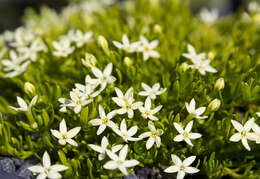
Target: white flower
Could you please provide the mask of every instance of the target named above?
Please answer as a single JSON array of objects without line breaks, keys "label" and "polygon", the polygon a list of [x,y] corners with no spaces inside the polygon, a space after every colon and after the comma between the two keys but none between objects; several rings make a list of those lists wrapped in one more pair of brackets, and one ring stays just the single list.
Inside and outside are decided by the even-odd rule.
[{"label": "white flower", "polygon": [[160,95],[166,91],[166,88],[160,89],[160,84],[158,83],[155,84],[151,87],[148,85],[144,83],[141,84],[143,88],[146,91],[143,91],[139,92],[139,95],[143,96],[147,96],[151,98],[152,99],[156,99],[156,96],[159,95]]},{"label": "white flower", "polygon": [[113,43],[117,48],[125,50],[127,52],[131,53],[136,52],[141,43],[142,42],[136,42],[130,43],[130,42],[126,34],[123,34],[122,38],[122,42],[124,43],[116,42],[118,41],[113,41]]},{"label": "white flower", "polygon": [[70,93],[71,100],[72,98],[71,103],[68,104],[68,106],[73,108],[75,113],[79,113],[81,111],[82,107],[92,102],[92,99],[86,99],[86,96],[83,96],[79,93],[72,91]]},{"label": "white flower", "polygon": [[255,122],[252,126],[252,128],[255,133],[256,140],[255,138],[255,140],[257,144],[260,144],[260,126],[258,126]]},{"label": "white flower", "polygon": [[128,149],[128,145],[125,145],[120,151],[118,156],[113,152],[109,150],[106,150],[107,155],[113,160],[111,160],[104,164],[104,168],[109,170],[113,170],[118,169],[125,175],[127,175],[127,168],[132,167],[133,167],[139,164],[139,162],[138,161],[133,159],[134,160],[125,160],[127,155]]},{"label": "white flower", "polygon": [[149,138],[146,143],[146,149],[149,150],[154,144],[155,142],[158,149],[159,148],[161,144],[161,140],[160,136],[163,134],[163,130],[161,129],[156,129],[153,122],[151,121],[148,122],[148,127],[150,130],[150,132],[146,132],[140,135],[139,138],[144,138],[149,137]]},{"label": "white flower", "polygon": [[71,139],[74,137],[78,134],[81,128],[82,127],[76,127],[68,131],[67,132],[67,128],[65,120],[63,119],[60,123],[59,127],[59,131],[57,130],[55,130],[51,129],[52,136],[53,134],[55,137],[59,139],[59,141],[58,141],[61,145],[65,145],[67,143],[72,144],[70,145],[76,146],[78,145],[75,140]]},{"label": "white flower", "polygon": [[196,139],[201,137],[202,135],[198,133],[190,133],[191,130],[193,125],[193,121],[190,121],[186,126],[184,130],[182,127],[182,126],[175,122],[173,123],[175,128],[176,128],[176,129],[180,134],[176,136],[173,140],[177,142],[180,142],[184,140],[187,144],[193,146],[193,145],[190,139]]},{"label": "white flower", "polygon": [[204,8],[204,9],[201,10],[200,15],[201,18],[203,22],[210,25],[214,24],[217,20],[219,16],[219,13],[217,9],[214,9],[210,11],[209,10]]},{"label": "white flower", "polygon": [[258,116],[259,118],[260,116],[260,112],[256,112],[256,113]]},{"label": "white flower", "polygon": [[207,59],[205,61],[206,55],[207,54],[203,53],[197,54],[194,47],[192,45],[188,44],[188,52],[190,53],[183,53],[182,55],[187,58],[191,60],[193,64],[194,65],[189,65],[190,68],[195,68],[203,75],[205,75],[207,71],[208,72],[216,73],[217,71],[216,69],[209,65],[211,61]]},{"label": "white flower", "polygon": [[24,55],[24,59],[30,58],[29,59],[35,62],[37,57],[37,53],[40,51],[44,50],[44,46],[39,44],[39,42],[40,41],[36,40],[34,41],[33,41],[31,45],[28,47],[19,47],[18,50],[20,52]]},{"label": "white flower", "polygon": [[[101,146],[93,145],[95,144],[89,144],[89,148],[90,147],[94,150],[100,153],[98,156],[98,160],[102,160],[104,159],[106,155],[106,151],[107,147],[109,144],[109,143],[106,137],[104,135],[103,139],[102,137]],[[115,153],[119,151],[123,146],[124,145],[117,145],[112,147],[112,152]]]},{"label": "white flower", "polygon": [[191,156],[187,158],[182,162],[182,160],[177,156],[173,154],[172,153],[171,157],[174,164],[174,165],[169,167],[164,170],[164,172],[169,173],[174,173],[178,172],[177,177],[177,179],[183,179],[185,175],[185,173],[191,174],[199,172],[199,169],[198,169],[194,167],[190,167],[190,166],[194,161],[196,158],[196,156]]},{"label": "white flower", "polygon": [[259,6],[258,2],[254,1],[252,1],[248,4],[248,8],[249,12],[254,13],[259,13],[260,11],[260,4]]},{"label": "white flower", "polygon": [[112,128],[114,132],[125,140],[126,142],[131,141],[137,141],[141,139],[137,138],[131,137],[136,134],[138,127],[136,126],[131,127],[128,131],[127,128],[127,127],[125,119],[124,119],[121,121],[120,128],[119,130],[117,126]]},{"label": "white flower", "polygon": [[61,174],[59,172],[63,171],[68,169],[68,167],[59,164],[51,165],[51,161],[48,153],[45,150],[42,161],[43,161],[43,165],[37,165],[29,167],[27,168],[31,171],[35,173],[40,173],[37,177],[37,179],[46,179],[44,178],[57,179],[62,178]]},{"label": "white flower", "polygon": [[150,57],[155,58],[159,58],[160,56],[160,55],[157,51],[153,50],[158,46],[159,42],[158,40],[154,40],[151,42],[150,42],[143,36],[140,37],[141,43],[141,44],[138,49],[138,51],[143,53],[143,57],[145,61],[149,59]]},{"label": "white flower", "polygon": [[116,113],[116,111],[113,111],[109,113],[108,112],[107,116],[102,106],[100,104],[99,107],[99,112],[100,118],[94,119],[89,122],[94,126],[99,126],[98,130],[97,131],[97,135],[99,135],[105,130],[107,126],[112,128],[116,127],[116,124],[112,121],[111,120],[114,116]]},{"label": "white flower", "polygon": [[103,90],[107,85],[108,84],[112,83],[117,80],[116,79],[115,77],[111,75],[112,71],[113,65],[112,63],[109,63],[105,68],[103,72],[101,71],[97,68],[93,66],[91,68],[93,73],[96,77],[97,79],[97,83],[101,85],[101,89]]},{"label": "white flower", "polygon": [[71,102],[71,100],[64,98],[60,98],[57,100],[61,103],[60,106],[61,107],[59,111],[62,112],[66,112],[67,110],[68,104],[72,103]]},{"label": "white flower", "polygon": [[75,36],[74,40],[76,43],[76,45],[78,48],[83,46],[83,45],[92,41],[92,37],[93,33],[91,32],[86,32],[85,34],[83,33],[79,30],[77,30],[75,34]]},{"label": "white flower", "polygon": [[191,115],[194,115],[192,116],[198,119],[203,119],[208,117],[206,116],[200,116],[205,112],[206,108],[207,107],[201,107],[197,109],[195,109],[196,101],[195,103],[194,97],[190,102],[190,103],[189,105],[186,101],[185,103],[187,110]]},{"label": "white flower", "polygon": [[27,104],[21,97],[17,96],[17,100],[19,107],[17,108],[12,106],[8,106],[11,108],[15,110],[16,111],[24,111],[26,112],[30,110],[32,106],[36,104],[38,98],[37,94],[36,97],[35,95],[28,106]]},{"label": "white flower", "polygon": [[121,107],[121,109],[118,109],[117,112],[119,114],[123,114],[127,113],[129,118],[133,118],[134,114],[134,110],[138,109],[139,107],[143,105],[143,103],[141,102],[133,102],[135,101],[133,97],[133,89],[132,87],[127,90],[124,96],[122,92],[118,87],[117,89],[115,86],[115,90],[118,97],[113,97],[112,99],[117,105]]},{"label": "white flower", "polygon": [[210,63],[211,61],[207,59],[206,60],[202,60],[196,61],[193,65],[189,65],[189,67],[193,68],[197,68],[195,69],[199,70],[200,74],[204,75],[207,73],[205,72],[217,73],[217,70],[211,66],[210,67]]},{"label": "white flower", "polygon": [[53,53],[55,56],[66,57],[74,51],[74,47],[71,47],[70,40],[65,38],[62,38],[62,40],[58,42],[53,42],[53,47],[54,47],[56,51],[53,52]]},{"label": "white flower", "polygon": [[188,49],[188,53],[184,53],[181,55],[189,59],[194,63],[203,59],[205,59],[206,55],[205,53],[201,53],[197,54],[195,48],[190,44],[189,43],[187,47]]},{"label": "white flower", "polygon": [[10,59],[6,59],[2,60],[2,63],[4,67],[3,69],[6,73],[7,72],[4,76],[7,78],[11,78],[17,76],[21,74],[27,70],[27,66],[31,63],[29,61],[25,61],[24,63],[24,58],[21,56],[17,55],[14,51],[10,51],[9,55],[10,57]]},{"label": "white flower", "polygon": [[145,103],[144,108],[142,105],[139,109],[142,114],[142,117],[157,121],[159,119],[155,116],[154,115],[154,114],[161,110],[162,106],[162,105],[159,106],[153,109],[151,109],[151,100],[148,96],[145,101]]},{"label": "white flower", "polygon": [[234,120],[231,120],[231,122],[234,127],[238,132],[239,133],[236,133],[230,137],[230,141],[235,142],[237,142],[241,140],[244,147],[249,151],[251,150],[248,144],[247,139],[252,140],[256,140],[256,137],[254,133],[248,131],[252,130],[251,129],[254,123],[254,118],[252,118],[246,122],[244,126],[243,126],[238,122]]}]

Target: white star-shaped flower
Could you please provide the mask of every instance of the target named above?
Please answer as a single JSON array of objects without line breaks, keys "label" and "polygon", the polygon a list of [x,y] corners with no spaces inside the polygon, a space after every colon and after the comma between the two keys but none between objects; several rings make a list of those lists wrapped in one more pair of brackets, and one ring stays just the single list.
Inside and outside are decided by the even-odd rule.
[{"label": "white star-shaped flower", "polygon": [[66,38],[62,38],[62,40],[58,42],[53,42],[53,46],[55,49],[56,50],[52,53],[56,56],[61,57],[66,57],[74,51],[74,47],[71,46],[71,44],[70,40]]},{"label": "white star-shaped flower", "polygon": [[68,104],[68,106],[73,108],[75,113],[79,113],[81,111],[82,107],[92,102],[94,100],[92,99],[87,99],[86,96],[83,95],[83,96],[79,93],[71,91],[70,94],[71,100],[72,98],[71,103]]},{"label": "white star-shaped flower", "polygon": [[12,106],[8,106],[11,108],[15,110],[16,111],[22,111],[26,112],[30,110],[32,106],[34,106],[36,103],[38,98],[37,94],[36,97],[35,95],[28,106],[27,104],[21,97],[17,96],[17,100],[19,107],[17,108]]},{"label": "white star-shaped flower", "polygon": [[148,122],[148,127],[150,131],[148,132],[146,132],[140,135],[139,138],[141,138],[141,139],[149,137],[149,138],[146,143],[146,149],[149,150],[154,144],[155,142],[158,149],[159,148],[161,144],[161,140],[160,136],[163,134],[163,130],[161,129],[156,129],[153,122],[151,121]]},{"label": "white star-shaped flower", "polygon": [[[106,155],[106,151],[107,147],[109,144],[109,143],[106,137],[104,135],[103,139],[102,137],[101,146],[93,145],[95,144],[89,144],[89,148],[90,147],[94,150],[100,153],[98,156],[98,160],[102,160],[104,159]],[[112,147],[112,152],[115,153],[119,151],[123,146],[124,145],[117,145]]]},{"label": "white star-shaped flower", "polygon": [[105,163],[104,168],[109,170],[113,170],[118,169],[125,175],[128,175],[127,168],[133,167],[139,164],[139,161],[135,160],[136,159],[130,160],[125,160],[128,152],[128,145],[125,145],[120,151],[118,156],[113,152],[109,150],[106,150],[107,155],[112,159],[112,160]]},{"label": "white star-shaped flower", "polygon": [[110,84],[117,80],[116,79],[115,77],[111,75],[112,71],[113,65],[112,63],[109,63],[105,68],[103,72],[99,70],[99,69],[93,66],[91,68],[93,73],[96,77],[97,79],[97,83],[101,85],[101,89],[103,90],[107,85],[108,84]]},{"label": "white star-shaped flower", "polygon": [[148,118],[152,120],[158,121],[157,120],[159,119],[155,116],[153,115],[155,114],[161,110],[162,106],[162,105],[155,107],[157,108],[151,109],[151,100],[148,96],[145,101],[145,103],[143,107],[142,105],[139,109],[142,114],[142,117],[146,118],[144,119]]},{"label": "white star-shaped flower", "polygon": [[45,48],[45,46],[41,45],[38,40],[34,40],[36,41],[33,41],[31,45],[28,47],[19,47],[18,50],[20,52],[25,56],[22,58],[26,59],[30,59],[30,60],[35,62],[37,57],[37,53],[40,51],[44,50]]},{"label": "white star-shaped flower", "polygon": [[190,102],[189,105],[186,101],[185,103],[187,110],[189,113],[189,114],[198,119],[203,119],[208,117],[206,116],[200,116],[205,112],[206,108],[207,107],[200,107],[197,109],[195,108],[196,104],[195,99],[194,101],[194,97]]},{"label": "white star-shaped flower", "polygon": [[193,64],[194,65],[189,65],[189,67],[194,68],[195,68],[203,75],[205,75],[207,71],[208,72],[216,73],[218,71],[210,65],[211,60],[205,59],[206,58],[206,54],[205,53],[201,53],[197,54],[194,47],[192,45],[188,44],[188,52],[190,53],[183,53],[183,56],[191,60]]},{"label": "white star-shaped flower", "polygon": [[177,177],[177,179],[183,179],[185,175],[185,173],[191,174],[199,172],[199,169],[198,169],[194,167],[190,167],[190,166],[194,161],[196,158],[196,156],[191,156],[187,158],[182,162],[182,160],[177,156],[173,154],[172,153],[171,157],[174,164],[174,165],[169,167],[164,170],[164,172],[169,173],[174,173],[178,172]]},{"label": "white star-shaped flower", "polygon": [[43,160],[43,165],[37,165],[29,167],[27,168],[34,173],[40,173],[37,177],[37,179],[46,179],[44,178],[57,179],[62,178],[61,174],[58,172],[64,171],[68,169],[69,168],[65,166],[60,164],[51,165],[51,161],[48,153],[45,150],[43,157],[42,162]]},{"label": "white star-shaped flower", "polygon": [[211,60],[205,59],[207,60],[202,60],[196,61],[193,65],[189,65],[189,67],[193,68],[197,68],[195,69],[199,70],[200,74],[204,75],[207,73],[205,72],[217,73],[217,70],[211,66],[210,65]]},{"label": "white star-shaped flower", "polygon": [[136,52],[141,43],[142,42],[136,42],[130,43],[130,42],[126,34],[123,34],[122,39],[122,43],[115,41],[113,41],[113,43],[117,48],[125,50],[127,52],[131,53]]},{"label": "white star-shaped flower", "polygon": [[99,112],[100,118],[94,119],[89,122],[94,126],[99,126],[99,127],[97,131],[97,135],[99,135],[105,130],[107,126],[112,128],[116,127],[116,124],[112,121],[110,120],[115,116],[116,112],[116,111],[109,112],[106,116],[106,114],[103,107],[100,104],[98,108],[99,110]]},{"label": "white star-shaped flower", "polygon": [[141,139],[132,137],[133,136],[136,134],[138,127],[136,126],[131,127],[128,131],[127,128],[127,127],[125,119],[124,119],[121,121],[120,128],[119,130],[117,126],[112,128],[114,132],[118,135],[123,138],[123,140],[127,142],[130,141],[137,141]]},{"label": "white star-shaped flower", "polygon": [[255,138],[256,144],[260,144],[260,126],[258,124],[254,123],[252,126],[252,130],[253,130],[255,134]]},{"label": "white star-shaped flower", "polygon": [[166,91],[166,88],[160,89],[160,84],[158,83],[155,84],[151,87],[148,85],[144,83],[141,83],[142,86],[145,91],[143,91],[139,92],[139,95],[143,96],[147,96],[151,98],[152,99],[156,99],[156,96],[159,95],[160,95]]},{"label": "white star-shaped flower", "polygon": [[74,39],[72,39],[76,42],[76,46],[79,48],[86,44],[87,43],[91,42],[92,40],[93,33],[91,31],[89,32],[84,33],[79,30],[78,29],[75,33]]},{"label": "white star-shaped flower", "polygon": [[219,15],[219,13],[217,9],[212,9],[211,11],[207,9],[205,9],[205,8],[201,10],[200,15],[202,21],[207,24],[211,25],[215,23],[218,19]]},{"label": "white star-shaped flower", "polygon": [[11,57],[8,59],[4,59],[0,62],[3,64],[3,70],[7,73],[4,76],[4,77],[9,78],[11,78],[19,75],[26,71],[28,66],[30,63],[30,61],[23,61],[26,59],[20,55],[16,55],[18,54],[13,51],[10,51],[9,56]]},{"label": "white star-shaped flower", "polygon": [[193,121],[190,121],[186,126],[184,130],[182,127],[182,126],[175,122],[173,123],[175,128],[176,128],[176,129],[180,134],[175,137],[173,141],[180,142],[184,140],[188,145],[194,146],[193,145],[190,139],[197,139],[201,137],[202,135],[199,133],[190,133],[191,130],[193,125]]},{"label": "white star-shaped flower", "polygon": [[133,97],[133,89],[132,87],[128,89],[124,95],[120,89],[115,87],[115,90],[118,97],[113,97],[112,99],[117,105],[121,107],[121,109],[118,109],[117,112],[119,114],[123,114],[127,113],[129,118],[133,118],[134,114],[134,110],[135,110],[142,106],[144,104],[141,102],[133,102],[135,101]]},{"label": "white star-shaped flower", "polygon": [[184,53],[181,55],[189,59],[194,63],[201,60],[206,58],[206,54],[205,53],[201,53],[197,54],[195,48],[190,44],[188,44],[188,53]]},{"label": "white star-shaped flower", "polygon": [[249,151],[251,150],[247,140],[249,139],[250,140],[255,141],[256,139],[256,135],[250,131],[254,123],[254,118],[252,118],[246,122],[244,126],[242,125],[238,122],[234,120],[231,120],[231,122],[234,127],[238,132],[239,133],[236,133],[230,137],[230,141],[235,142],[237,142],[241,140],[244,147]]},{"label": "white star-shaped flower", "polygon": [[160,55],[157,51],[153,50],[158,46],[159,42],[158,40],[154,40],[150,42],[143,36],[140,37],[141,43],[141,44],[138,49],[138,51],[143,53],[143,58],[145,61],[149,59],[150,57],[155,58],[159,58],[160,56]]},{"label": "white star-shaped flower", "polygon": [[52,135],[59,139],[59,141],[58,141],[61,145],[65,145],[67,143],[72,144],[70,145],[76,146],[78,145],[75,140],[71,139],[74,137],[78,134],[81,128],[82,127],[76,127],[68,131],[67,132],[67,128],[65,120],[63,119],[60,123],[59,128],[59,130],[60,131],[56,130],[51,129],[51,131]]}]

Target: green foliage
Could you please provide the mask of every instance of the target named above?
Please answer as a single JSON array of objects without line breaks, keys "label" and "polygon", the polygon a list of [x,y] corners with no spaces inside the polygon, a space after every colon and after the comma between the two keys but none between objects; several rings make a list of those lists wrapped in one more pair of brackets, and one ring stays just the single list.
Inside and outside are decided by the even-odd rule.
[{"label": "green foliage", "polygon": [[[132,86],[134,90],[136,101],[145,101],[144,97],[138,96],[138,92],[143,90],[141,86],[142,82],[152,85],[158,82],[168,90],[157,98],[154,103],[163,106],[162,110],[156,115],[160,120],[155,122],[155,126],[164,130],[162,137],[162,144],[160,148],[153,147],[147,151],[145,147],[146,140],[128,143],[129,147],[128,158],[140,161],[135,171],[144,166],[153,167],[170,166],[171,162],[170,155],[175,154],[183,158],[193,155],[197,155],[197,168],[209,178],[220,178],[227,175],[236,178],[250,178],[255,179],[260,177],[260,146],[250,141],[251,151],[246,151],[241,142],[235,143],[228,140],[235,131],[230,120],[240,120],[243,124],[251,117],[258,118],[254,112],[260,111],[260,57],[259,53],[260,29],[259,25],[254,22],[243,23],[239,14],[223,17],[215,25],[208,25],[201,22],[199,16],[192,14],[185,2],[174,0],[160,1],[158,6],[154,6],[146,0],[139,0],[134,3],[129,1],[121,4],[115,4],[93,13],[89,13],[78,8],[78,4],[72,4],[58,13],[47,8],[42,8],[39,14],[32,10],[28,10],[24,18],[24,27],[34,33],[47,47],[47,51],[38,53],[37,60],[29,65],[27,71],[21,75],[13,78],[4,78],[4,71],[0,71],[0,113],[8,115],[0,115],[0,154],[7,154],[24,159],[34,155],[40,159],[46,149],[49,153],[53,163],[57,162],[70,167],[63,174],[63,178],[110,178],[123,176],[120,172],[107,170],[102,167],[107,160],[98,161],[98,153],[92,150],[87,144],[99,145],[103,135],[107,137],[111,146],[125,142],[111,130],[107,128],[101,136],[96,135],[97,127],[91,126],[90,120],[98,117],[98,105],[101,103],[107,113],[119,107],[110,99],[116,95],[113,87],[117,87],[125,91]],[[79,115],[70,110],[66,113],[60,112],[58,99],[62,97],[69,98],[69,93],[76,83],[84,83],[85,75],[92,75],[91,69],[83,65],[81,59],[85,57],[85,53],[93,54],[97,60],[97,67],[102,70],[108,63],[113,62],[113,74],[117,79],[114,83],[109,85],[93,102],[82,109]],[[195,119],[193,131],[201,133],[202,137],[194,141],[192,147],[183,142],[177,143],[172,140],[178,133],[174,127],[173,122],[187,122],[188,113],[185,107],[185,102],[189,102],[193,97],[196,101],[198,106],[207,106],[213,99],[217,98],[221,100],[221,106],[216,112],[206,111],[207,119]],[[94,34],[94,41],[76,49],[72,54],[65,58],[53,56],[54,47],[51,42],[58,41],[60,35],[67,34],[70,29],[79,29],[85,32],[91,30]],[[162,57],[156,59],[151,58],[146,62],[140,53],[127,53],[113,46],[112,40],[120,41],[124,32],[133,41],[139,40],[140,35],[144,35],[150,40],[158,39],[160,43],[156,49]],[[211,64],[219,73],[207,73],[204,77],[195,69],[183,70],[181,64],[191,62],[181,55],[187,52],[187,44],[192,44],[198,52],[204,52],[211,53]],[[55,137],[51,135],[50,129],[58,129],[60,121],[64,118],[69,129],[81,125],[81,131],[75,138],[79,146],[60,145]],[[32,97],[24,92],[24,82],[31,82],[35,87],[35,92],[39,97],[37,102],[30,112],[16,112],[7,106],[17,106],[16,96],[22,97],[28,103]],[[148,130],[147,125],[148,119],[142,118],[140,112],[136,111],[133,119],[128,119],[126,115],[118,115],[112,120],[119,125],[123,118],[127,118],[127,127],[138,125],[138,135]],[[108,42],[109,54],[105,52],[98,44],[97,40],[99,35],[104,36]],[[225,85],[224,89],[219,91],[214,87],[216,80],[224,77]],[[10,50],[1,39],[0,48]],[[132,60],[132,64],[127,65],[124,60],[126,56]],[[38,127],[32,129],[30,119],[36,122]],[[2,59],[9,59],[9,53],[5,53]],[[160,25],[161,31],[156,29]]]}]

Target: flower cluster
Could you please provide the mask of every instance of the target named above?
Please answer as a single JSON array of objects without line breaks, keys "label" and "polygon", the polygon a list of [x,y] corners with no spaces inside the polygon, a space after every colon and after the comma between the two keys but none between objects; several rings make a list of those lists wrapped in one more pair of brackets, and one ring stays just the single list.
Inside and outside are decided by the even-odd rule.
[{"label": "flower cluster", "polygon": [[143,58],[145,61],[149,59],[150,57],[155,58],[159,58],[160,56],[160,55],[157,51],[153,50],[158,46],[159,42],[158,40],[154,40],[150,42],[149,43],[148,39],[143,36],[140,37],[140,41],[135,42],[131,43],[130,43],[129,39],[126,34],[123,34],[122,41],[122,43],[121,43],[117,41],[113,41],[113,43],[116,47],[125,51],[129,53],[137,52],[141,52],[143,54]]}]

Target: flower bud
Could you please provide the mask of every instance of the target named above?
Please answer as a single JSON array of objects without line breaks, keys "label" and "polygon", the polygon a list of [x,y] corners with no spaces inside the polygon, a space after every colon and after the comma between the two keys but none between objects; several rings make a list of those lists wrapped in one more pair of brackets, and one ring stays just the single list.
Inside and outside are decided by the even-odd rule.
[{"label": "flower bud", "polygon": [[160,34],[162,33],[162,28],[159,24],[155,24],[153,28],[154,32]]},{"label": "flower bud", "polygon": [[209,59],[213,60],[215,57],[215,53],[213,52],[209,52],[207,56],[208,56]]},{"label": "flower bud", "polygon": [[108,45],[108,43],[104,36],[100,35],[98,37],[98,43],[99,45],[109,57],[110,54],[110,51]]},{"label": "flower bud", "polygon": [[130,66],[134,63],[133,62],[131,58],[127,57],[125,57],[124,60],[124,64],[129,67]]},{"label": "flower bud", "polygon": [[217,111],[219,108],[221,104],[221,101],[220,100],[216,98],[215,100],[214,98],[213,102],[212,100],[208,106],[208,109],[211,111]]},{"label": "flower bud", "polygon": [[185,72],[186,71],[189,69],[189,65],[185,62],[181,64],[180,67],[181,71]]},{"label": "flower bud", "polygon": [[87,53],[85,53],[85,59],[82,59],[83,66],[84,65],[87,67],[95,66],[96,65],[96,61],[97,61],[94,55]]},{"label": "flower bud", "polygon": [[225,85],[224,80],[224,78],[220,78],[216,81],[215,86],[215,88],[219,90],[222,90],[223,89]]},{"label": "flower bud", "polygon": [[34,96],[36,91],[35,88],[35,87],[32,83],[28,82],[27,81],[24,85],[24,90],[26,94]]}]

